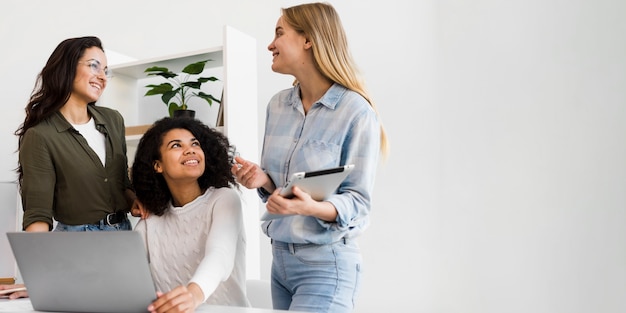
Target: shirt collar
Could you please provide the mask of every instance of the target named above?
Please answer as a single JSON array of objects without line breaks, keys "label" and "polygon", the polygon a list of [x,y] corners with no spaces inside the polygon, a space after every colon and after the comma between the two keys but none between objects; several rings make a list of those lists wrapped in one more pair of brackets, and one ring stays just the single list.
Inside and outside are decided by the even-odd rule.
[{"label": "shirt collar", "polygon": [[[336,83],[333,83],[323,96],[315,104],[319,103],[330,109],[335,109],[335,108],[343,96],[348,90],[347,88],[343,86]],[[300,85],[298,84],[293,88],[291,93],[289,97],[289,102],[292,106],[301,105],[300,92]]]},{"label": "shirt collar", "polygon": [[[64,118],[60,111],[56,111],[50,118],[51,122],[57,130],[59,132],[63,132],[73,128],[71,124]],[[106,128],[106,124],[102,116],[95,106],[96,105],[88,104],[87,109],[89,114],[94,120],[95,126],[96,124],[96,129],[100,130],[102,127]]]}]

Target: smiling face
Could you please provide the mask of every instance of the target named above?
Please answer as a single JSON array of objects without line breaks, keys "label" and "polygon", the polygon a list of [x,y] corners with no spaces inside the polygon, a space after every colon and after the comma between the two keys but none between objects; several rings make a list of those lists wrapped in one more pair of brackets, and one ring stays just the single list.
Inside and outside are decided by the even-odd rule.
[{"label": "smiling face", "polygon": [[161,159],[154,162],[154,168],[157,173],[161,173],[165,179],[168,185],[172,182],[196,182],[199,177],[204,173],[205,167],[205,156],[199,142],[191,132],[185,129],[177,129],[169,130],[163,137],[162,143],[159,148]]},{"label": "smiling face", "polygon": [[[107,83],[107,78],[103,69],[107,68],[107,60],[103,51],[97,47],[86,48],[80,60],[76,70],[76,75],[73,83],[73,87],[70,98],[85,103],[89,103],[97,101],[106,87]],[[97,74],[93,68],[99,67],[95,64],[99,64],[100,69]]]},{"label": "smiling face", "polygon": [[278,73],[296,75],[302,64],[310,63],[311,55],[310,44],[304,35],[297,32],[287,23],[280,17],[277,22],[275,30],[275,36],[273,41],[268,45],[268,49],[272,54],[272,70]]}]

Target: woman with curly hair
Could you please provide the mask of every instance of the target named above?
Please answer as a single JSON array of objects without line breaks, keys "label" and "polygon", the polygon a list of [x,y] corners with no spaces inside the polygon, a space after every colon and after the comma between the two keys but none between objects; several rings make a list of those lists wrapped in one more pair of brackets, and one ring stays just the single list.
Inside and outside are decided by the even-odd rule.
[{"label": "woman with curly hair", "polygon": [[159,297],[147,309],[152,312],[173,310],[182,312],[191,311],[203,303],[238,306],[249,306],[245,291],[245,251],[246,245],[241,202],[234,176],[230,171],[233,157],[228,138],[197,120],[189,118],[163,118],[155,123],[143,136],[139,143],[130,176],[141,208],[141,218],[135,228],[144,238]]}]

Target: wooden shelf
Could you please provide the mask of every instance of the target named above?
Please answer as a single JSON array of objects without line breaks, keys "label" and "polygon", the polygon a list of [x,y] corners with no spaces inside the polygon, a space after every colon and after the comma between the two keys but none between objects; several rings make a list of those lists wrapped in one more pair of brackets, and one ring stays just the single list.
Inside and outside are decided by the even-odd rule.
[{"label": "wooden shelf", "polygon": [[15,282],[15,278],[11,277],[10,278],[0,277],[0,284],[14,284]]},{"label": "wooden shelf", "polygon": [[145,124],[147,125],[130,126],[126,127],[126,136],[129,136],[142,135],[153,125],[151,124]]}]

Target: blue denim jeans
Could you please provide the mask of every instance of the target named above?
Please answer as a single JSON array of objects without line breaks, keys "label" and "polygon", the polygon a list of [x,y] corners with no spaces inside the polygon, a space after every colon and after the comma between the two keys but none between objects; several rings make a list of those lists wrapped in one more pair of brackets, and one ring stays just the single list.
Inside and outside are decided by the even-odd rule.
[{"label": "blue denim jeans", "polygon": [[92,224],[72,225],[68,225],[58,222],[56,226],[53,231],[70,231],[74,232],[89,231],[108,231],[129,230],[133,230],[130,222],[127,218],[126,220],[116,224],[109,225],[102,221],[99,222],[99,224]]},{"label": "blue denim jeans", "polygon": [[355,299],[359,290],[362,271],[362,258],[358,245],[352,240],[342,240],[338,242],[326,245],[302,244],[290,244],[276,241],[272,241],[273,262],[271,272],[271,285],[273,305],[274,309],[293,310],[311,312],[338,313],[352,312]]}]

